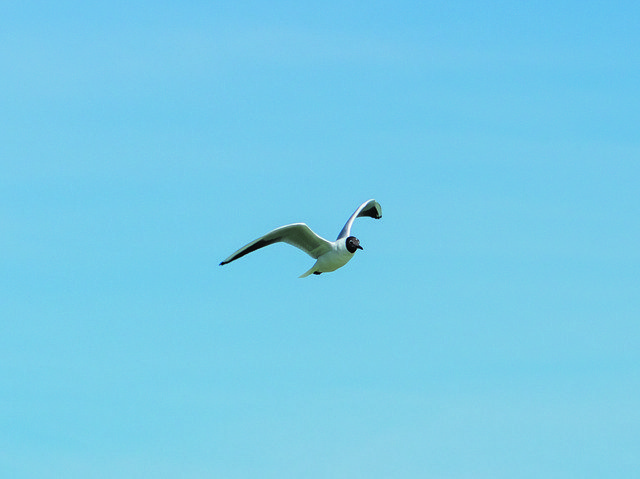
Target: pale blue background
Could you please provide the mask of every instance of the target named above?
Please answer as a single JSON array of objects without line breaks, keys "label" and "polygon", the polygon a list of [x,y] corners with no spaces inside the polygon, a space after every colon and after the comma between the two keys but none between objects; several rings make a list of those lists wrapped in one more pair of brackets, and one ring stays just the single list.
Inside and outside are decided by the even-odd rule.
[{"label": "pale blue background", "polygon": [[[635,478],[640,472],[640,5],[639,1],[439,2],[215,2],[209,1],[45,2],[8,0],[0,8],[0,472],[2,478]],[[366,249],[336,273],[297,279],[313,260],[287,245],[275,245],[222,268],[217,263],[243,244],[282,224],[301,221],[333,240],[355,207],[373,196],[383,205],[383,220],[359,219],[353,229]]]}]

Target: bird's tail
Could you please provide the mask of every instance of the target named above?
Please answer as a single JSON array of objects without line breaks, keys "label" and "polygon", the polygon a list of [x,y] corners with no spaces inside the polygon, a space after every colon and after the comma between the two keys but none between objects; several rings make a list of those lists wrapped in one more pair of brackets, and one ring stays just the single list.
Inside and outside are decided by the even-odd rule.
[{"label": "bird's tail", "polygon": [[301,275],[300,274],[299,278],[303,278],[308,276],[314,272],[315,270],[315,263],[314,266],[307,271]]}]

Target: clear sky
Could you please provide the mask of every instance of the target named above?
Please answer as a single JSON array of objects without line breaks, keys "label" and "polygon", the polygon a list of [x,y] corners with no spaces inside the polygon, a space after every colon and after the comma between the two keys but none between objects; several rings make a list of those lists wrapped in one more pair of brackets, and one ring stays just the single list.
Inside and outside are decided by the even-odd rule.
[{"label": "clear sky", "polygon": [[[0,8],[0,476],[13,479],[84,478],[636,478],[640,467],[640,2],[634,1],[443,2],[144,1],[106,2],[8,0]],[[278,226],[304,221],[320,235],[333,240],[355,207],[372,197],[382,204],[383,219],[358,218],[352,231],[365,246],[344,269],[298,280],[314,260],[289,245],[274,245],[220,268],[218,263],[239,247]]]}]

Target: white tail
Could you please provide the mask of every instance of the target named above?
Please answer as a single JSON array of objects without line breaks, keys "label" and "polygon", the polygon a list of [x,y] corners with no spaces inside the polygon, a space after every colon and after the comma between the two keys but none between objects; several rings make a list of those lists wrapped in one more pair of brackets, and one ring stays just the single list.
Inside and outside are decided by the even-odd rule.
[{"label": "white tail", "polygon": [[308,276],[314,272],[316,268],[316,264],[314,264],[310,269],[301,275],[300,274],[299,278],[303,278]]}]

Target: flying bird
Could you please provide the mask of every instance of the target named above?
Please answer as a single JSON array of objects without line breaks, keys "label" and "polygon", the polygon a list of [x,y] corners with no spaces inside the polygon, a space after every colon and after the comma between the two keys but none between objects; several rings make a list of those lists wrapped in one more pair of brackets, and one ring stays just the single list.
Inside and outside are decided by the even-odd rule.
[{"label": "flying bird", "polygon": [[229,263],[253,251],[277,242],[285,242],[298,248],[317,260],[311,268],[299,277],[305,277],[313,273],[317,275],[327,272],[331,272],[343,266],[352,259],[357,249],[363,250],[358,239],[351,235],[351,228],[354,221],[357,217],[371,217],[377,219],[382,218],[381,206],[376,200],[370,199],[358,207],[345,224],[335,241],[329,241],[316,234],[305,223],[295,223],[277,228],[241,248],[220,263],[221,266]]}]

